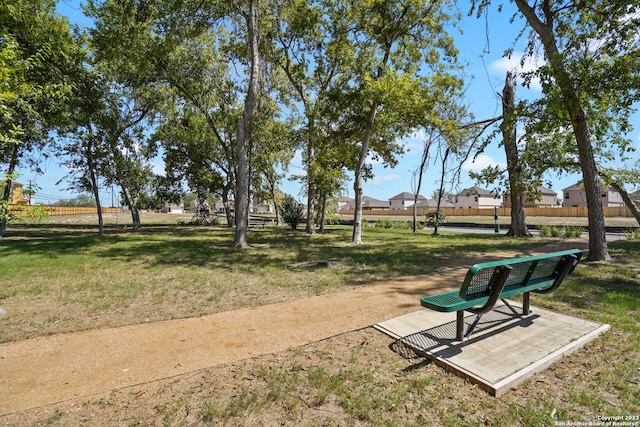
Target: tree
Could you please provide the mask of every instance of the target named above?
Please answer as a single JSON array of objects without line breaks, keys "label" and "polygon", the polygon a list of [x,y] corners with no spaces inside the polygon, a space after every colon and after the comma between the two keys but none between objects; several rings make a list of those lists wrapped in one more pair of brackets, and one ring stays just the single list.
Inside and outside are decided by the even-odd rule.
[{"label": "tree", "polygon": [[427,2],[420,0],[410,0],[399,2],[382,0],[377,2],[358,2],[336,5],[336,13],[343,16],[343,28],[349,32],[349,38],[353,51],[353,60],[350,64],[348,78],[344,78],[334,85],[333,94],[344,103],[341,110],[344,140],[356,143],[357,155],[354,164],[355,211],[352,244],[362,244],[362,183],[370,174],[367,164],[368,156],[375,156],[383,160],[386,164],[393,165],[401,147],[396,141],[424,122],[427,112],[438,103],[436,87],[447,88],[460,86],[460,82],[450,74],[455,65],[456,52],[451,39],[444,30],[451,17],[445,13],[446,2]]},{"label": "tree", "polygon": [[503,114],[503,120],[501,125],[501,129],[503,138],[503,144],[506,154],[509,185],[509,193],[511,204],[511,222],[508,236],[519,237],[531,236],[526,224],[523,195],[524,188],[522,168],[519,156],[516,133],[515,90],[514,77],[511,72],[507,72],[502,96]]},{"label": "tree", "polygon": [[[67,20],[55,12],[55,2],[50,0],[17,0],[0,4],[0,77],[0,165],[5,168],[4,174],[11,179],[20,164],[26,164],[38,172],[37,158],[29,156],[39,151],[44,153],[53,131],[65,125],[67,118],[65,99],[73,86],[72,79],[77,50]],[[4,236],[6,229],[6,215],[0,221],[0,236]],[[9,192],[5,190],[0,200],[8,203]]]},{"label": "tree", "polygon": [[297,229],[298,224],[303,221],[304,217],[304,210],[303,206],[299,203],[290,195],[286,195],[282,203],[281,210],[281,215],[285,223],[289,225],[293,230]]},{"label": "tree", "polygon": [[427,167],[432,156],[432,148],[436,147],[438,155],[444,150],[442,162],[442,177],[439,190],[435,192],[435,198],[437,202],[435,221],[433,221],[434,235],[438,234],[439,219],[442,215],[440,211],[441,202],[444,195],[444,191],[446,164],[452,150],[458,152],[468,142],[470,129],[460,124],[470,121],[472,117],[467,108],[461,102],[464,94],[461,88],[453,86],[448,90],[444,90],[438,95],[439,103],[427,113],[426,122],[424,126],[424,142],[420,165],[416,169],[413,176],[412,185],[415,185],[414,192],[413,217],[413,232],[417,233],[417,212],[418,196],[421,190],[423,175]]},{"label": "tree", "polygon": [[[547,63],[525,77],[525,82],[534,77],[540,78],[545,97],[529,106],[531,121],[527,130],[529,137],[554,134],[560,136],[563,129],[571,129],[573,148],[566,139],[548,140],[538,150],[549,149],[541,157],[556,159],[575,153],[582,173],[588,208],[589,232],[589,260],[609,260],[598,177],[599,158],[604,159],[610,155],[609,149],[616,147],[621,154],[628,149],[630,141],[624,136],[630,128],[629,117],[640,87],[637,36],[639,5],[623,1],[602,2],[590,1],[568,3],[551,0],[545,0],[531,4],[524,0],[515,0],[515,5],[531,29],[528,53],[533,54],[541,43]],[[480,13],[491,1],[484,0],[474,2]]]},{"label": "tree", "polygon": [[316,205],[326,203],[328,192],[338,184],[333,177],[336,170],[331,163],[333,159],[329,154],[331,147],[322,143],[327,134],[326,121],[321,112],[326,106],[328,93],[334,81],[350,59],[348,52],[352,52],[347,42],[347,33],[344,29],[341,16],[337,14],[331,2],[319,1],[308,2],[288,1],[276,5],[275,14],[278,18],[275,61],[283,71],[290,86],[283,89],[286,96],[301,104],[303,128],[300,133],[306,174],[303,180],[307,194],[306,233],[314,234],[317,212]]}]

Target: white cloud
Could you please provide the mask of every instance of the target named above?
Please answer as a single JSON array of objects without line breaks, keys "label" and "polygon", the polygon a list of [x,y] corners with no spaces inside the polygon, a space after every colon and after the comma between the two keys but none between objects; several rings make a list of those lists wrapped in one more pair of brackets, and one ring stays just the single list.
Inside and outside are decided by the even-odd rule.
[{"label": "white cloud", "polygon": [[506,167],[506,164],[500,162],[489,156],[485,154],[480,154],[475,159],[468,159],[463,165],[463,170],[478,172],[489,166],[495,166]]},{"label": "white cloud", "polygon": [[[541,57],[527,57],[523,64],[522,59],[525,53],[521,52],[513,52],[510,57],[503,57],[493,62],[489,65],[490,70],[501,76],[505,75],[507,71],[515,72],[517,74],[533,71],[537,69],[544,64],[545,60]],[[531,79],[530,88],[534,90],[541,91],[542,87],[538,78]]]},{"label": "white cloud", "polygon": [[417,154],[415,153],[421,154],[424,147],[424,143],[426,136],[423,130],[416,130],[411,134],[401,141],[402,145],[403,145],[405,154]]},{"label": "white cloud", "polygon": [[389,174],[377,175],[367,182],[373,185],[385,184],[385,183],[397,181],[401,179],[400,175],[396,173],[387,173]]}]

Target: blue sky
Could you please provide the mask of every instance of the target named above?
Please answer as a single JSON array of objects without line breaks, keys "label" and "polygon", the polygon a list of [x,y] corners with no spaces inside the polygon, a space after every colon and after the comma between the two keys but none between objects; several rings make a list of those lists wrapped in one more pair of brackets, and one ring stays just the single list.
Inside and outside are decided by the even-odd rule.
[{"label": "blue sky", "polygon": [[[489,12],[489,21],[466,16],[466,10],[462,11],[464,16],[461,26],[463,34],[454,28],[450,33],[455,38],[461,60],[467,63],[468,85],[466,101],[478,120],[494,117],[501,113],[501,104],[497,93],[502,91],[506,72],[520,69],[520,62],[525,40],[512,44],[523,25],[519,22],[507,24],[512,14],[506,11],[499,13],[494,9]],[[423,144],[420,135],[416,134],[403,139],[405,152],[394,169],[386,168],[380,164],[373,164],[374,178],[364,183],[364,194],[384,201],[402,192],[412,192],[412,175],[420,160]],[[75,197],[72,192],[65,190],[66,184],[55,184],[66,175],[56,159],[50,159],[44,162],[45,175],[37,176],[28,171],[23,171],[18,181],[26,185],[31,181],[39,187],[36,202],[51,203],[61,199]],[[505,164],[504,150],[496,141],[473,163],[465,163],[459,190],[472,186],[474,182],[468,176],[468,170],[479,170],[488,165]],[[68,16],[71,22],[81,25],[90,25],[90,21],[83,16],[80,7],[82,0],[61,0],[58,5],[59,12]],[[430,198],[437,185],[439,171],[437,166],[431,166],[424,178],[421,193]],[[552,182],[551,188],[558,192],[578,181],[580,175],[567,175],[559,176],[552,174],[546,177]],[[518,98],[534,99],[541,96],[540,88],[533,84],[530,89],[518,86],[516,92]],[[299,184],[285,179],[282,184],[283,191],[303,200]],[[636,113],[632,121],[635,128],[630,136],[635,143],[636,147],[640,145],[640,114]],[[292,161],[290,172],[296,175],[303,174],[301,158],[298,154]],[[102,191],[103,205],[110,206],[112,199],[112,189]],[[509,48],[514,48],[514,53],[510,59],[504,58],[502,53]],[[347,195],[353,197],[353,182],[347,185]],[[115,188],[113,193],[117,205],[119,189]],[[160,159],[155,165],[159,172],[163,170]]]}]

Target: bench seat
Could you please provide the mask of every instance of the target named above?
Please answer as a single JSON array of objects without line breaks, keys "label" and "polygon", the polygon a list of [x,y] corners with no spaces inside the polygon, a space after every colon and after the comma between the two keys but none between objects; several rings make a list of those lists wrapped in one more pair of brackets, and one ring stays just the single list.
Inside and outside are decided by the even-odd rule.
[{"label": "bench seat", "polygon": [[[468,299],[460,298],[460,290],[455,290],[420,298],[421,305],[427,308],[442,312],[453,312],[467,309],[472,307],[486,304],[489,299],[489,295]],[[544,280],[531,283],[525,286],[513,285],[509,286],[505,286],[499,296],[499,299],[505,299],[522,293],[534,291],[538,289],[547,287],[553,285],[553,280]]]}]

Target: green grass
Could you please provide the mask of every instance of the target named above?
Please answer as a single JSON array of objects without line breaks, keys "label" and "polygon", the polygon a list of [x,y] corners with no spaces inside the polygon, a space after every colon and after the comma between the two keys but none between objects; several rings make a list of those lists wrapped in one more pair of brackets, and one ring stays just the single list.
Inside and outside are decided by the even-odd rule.
[{"label": "green grass", "polygon": [[[580,263],[571,277],[552,295],[536,295],[534,304],[567,314],[613,325],[611,331],[497,399],[419,357],[404,359],[388,349],[388,338],[367,328],[278,354],[240,361],[162,383],[152,393],[125,389],[87,403],[74,411],[53,407],[40,409],[39,424],[76,425],[80,415],[87,420],[107,420],[120,425],[256,425],[479,426],[553,426],[555,421],[598,422],[598,416],[640,415],[640,241],[617,241],[609,246],[612,263]],[[444,268],[492,259],[498,252],[530,253],[557,239],[515,239],[492,235],[412,233],[403,229],[365,228],[363,246],[350,246],[350,228],[331,226],[326,234],[310,236],[298,231],[274,228],[249,232],[250,249],[231,249],[232,231],[222,228],[202,228],[156,223],[137,235],[112,228],[104,239],[88,236],[85,229],[68,226],[53,231],[26,225],[14,229],[14,237],[0,241],[0,281],[0,305],[10,313],[1,318],[0,341],[11,341],[53,333],[198,315],[359,287],[403,276],[436,274]],[[317,262],[329,259],[332,268],[318,268]]]},{"label": "green grass", "polygon": [[[409,229],[366,229],[363,245],[350,246],[350,227],[330,226],[325,234],[310,236],[302,232],[273,227],[249,232],[250,247],[244,250],[231,248],[233,231],[225,228],[206,228],[159,224],[146,226],[143,233],[131,233],[112,228],[104,238],[87,236],[85,226],[56,228],[23,225],[12,230],[13,237],[0,240],[0,279],[4,285],[0,290],[0,305],[9,312],[0,331],[0,343],[54,333],[202,315],[242,307],[271,303],[309,295],[316,295],[379,282],[402,276],[437,274],[438,270],[457,264],[462,254],[471,261],[490,256],[497,251],[527,251],[549,242],[542,239],[523,241],[500,237],[445,233],[436,237],[427,232],[415,235]],[[331,268],[318,267],[319,261],[329,261]]]}]

